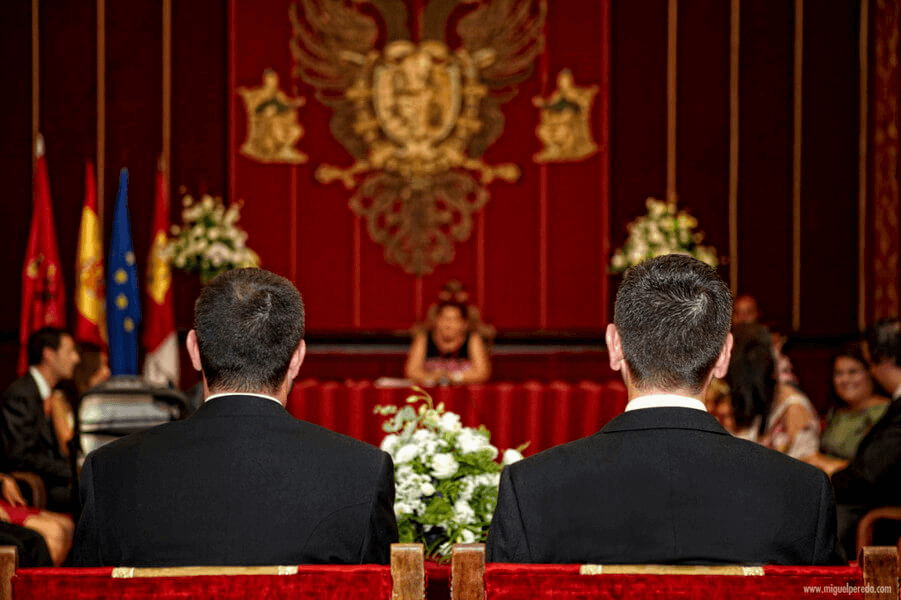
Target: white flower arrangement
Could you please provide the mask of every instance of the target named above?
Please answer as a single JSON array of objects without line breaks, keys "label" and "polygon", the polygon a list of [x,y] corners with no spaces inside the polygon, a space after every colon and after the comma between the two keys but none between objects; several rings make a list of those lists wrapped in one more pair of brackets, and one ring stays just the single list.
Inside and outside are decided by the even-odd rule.
[{"label": "white flower arrangement", "polygon": [[484,542],[497,500],[501,466],[521,460],[524,446],[504,451],[502,461],[498,463],[499,450],[489,442],[489,433],[483,426],[478,429],[462,427],[458,414],[445,411],[443,404],[434,407],[430,395],[418,387],[412,387],[416,393],[405,400],[409,404],[420,403],[418,407],[376,406],[375,413],[388,416],[382,428],[388,433],[380,447],[394,459],[396,490],[395,509],[398,525],[400,542],[423,542],[428,556],[443,559],[449,557],[452,544]]},{"label": "white flower arrangement", "polygon": [[173,267],[200,275],[202,281],[206,283],[221,273],[235,268],[256,267],[260,265],[259,255],[246,246],[247,233],[236,224],[240,218],[240,203],[233,203],[226,210],[221,199],[205,195],[196,204],[191,194],[183,197],[182,226],[175,225],[171,229],[172,236],[167,247],[167,252],[172,261]]},{"label": "white flower arrangement", "polygon": [[704,237],[703,231],[694,231],[698,224],[696,219],[685,211],[678,211],[674,202],[668,203],[649,197],[646,202],[648,213],[627,225],[629,236],[622,248],[615,251],[611,260],[610,270],[614,273],[623,272],[630,267],[647,259],[669,254],[679,253],[691,256],[715,268],[719,263],[716,251],[713,247],[700,245]]}]

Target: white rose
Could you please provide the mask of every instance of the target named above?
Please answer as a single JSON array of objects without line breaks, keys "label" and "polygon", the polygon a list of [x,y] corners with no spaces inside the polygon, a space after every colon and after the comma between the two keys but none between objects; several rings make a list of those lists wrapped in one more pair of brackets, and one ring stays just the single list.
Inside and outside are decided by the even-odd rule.
[{"label": "white rose", "polygon": [[452,477],[457,471],[459,467],[452,455],[447,453],[440,454],[437,454],[432,457],[432,471],[434,476],[439,479],[446,479]]},{"label": "white rose", "polygon": [[417,456],[418,450],[416,446],[411,444],[407,444],[399,449],[395,457],[395,462],[399,464],[405,463],[411,461]]},{"label": "white rose", "polygon": [[454,505],[454,514],[455,518],[458,522],[469,523],[475,522],[475,513],[469,503],[463,500],[458,500]]},{"label": "white rose", "polygon": [[465,528],[461,533],[462,543],[471,543],[475,542],[475,534],[471,531]]},{"label": "white rose", "polygon": [[451,412],[447,412],[441,416],[438,424],[441,429],[447,431],[452,431],[460,429],[461,425],[459,415]]},{"label": "white rose", "polygon": [[397,444],[398,440],[398,436],[394,434],[388,434],[383,440],[380,446],[380,449],[388,453],[392,453]]},{"label": "white rose", "polygon": [[506,465],[511,464],[523,459],[522,454],[518,451],[514,449],[507,449],[504,453],[502,461],[502,465]]},{"label": "white rose", "polygon": [[464,428],[457,437],[457,442],[460,448],[461,452],[465,454],[477,452],[488,446],[488,442],[485,437],[470,428]]},{"label": "white rose", "polygon": [[435,487],[430,483],[427,482],[421,485],[420,490],[423,496],[429,496],[433,495],[436,491]]}]

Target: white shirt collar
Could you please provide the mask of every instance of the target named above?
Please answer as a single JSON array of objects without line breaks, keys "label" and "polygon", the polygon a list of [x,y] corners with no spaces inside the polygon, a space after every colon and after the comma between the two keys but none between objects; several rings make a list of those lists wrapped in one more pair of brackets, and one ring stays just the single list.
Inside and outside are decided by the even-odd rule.
[{"label": "white shirt collar", "polygon": [[37,386],[42,399],[47,399],[51,395],[52,391],[49,385],[36,367],[30,365],[29,372]]},{"label": "white shirt collar", "polygon": [[251,396],[269,399],[275,402],[281,406],[283,406],[281,402],[276,398],[272,396],[263,394],[256,393],[238,392],[227,392],[221,393],[214,394],[206,398],[203,402],[207,402],[213,399],[224,396],[236,395]]},{"label": "white shirt collar", "polygon": [[895,400],[901,398],[901,385],[899,385],[894,391],[892,394],[892,399]]},{"label": "white shirt collar", "polygon": [[638,409],[670,407],[689,408],[699,410],[706,412],[706,408],[703,402],[693,398],[672,394],[653,394],[634,398],[628,402],[625,411],[638,410]]}]

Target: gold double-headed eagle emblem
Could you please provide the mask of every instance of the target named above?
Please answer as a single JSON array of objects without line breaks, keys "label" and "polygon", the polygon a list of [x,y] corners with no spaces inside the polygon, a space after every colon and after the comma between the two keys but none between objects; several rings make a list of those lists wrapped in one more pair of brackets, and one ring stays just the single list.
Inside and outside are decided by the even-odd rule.
[{"label": "gold double-headed eagle emblem", "polygon": [[[414,43],[402,3],[390,0],[302,0],[289,10],[293,33],[290,46],[297,76],[315,88],[318,100],[333,108],[331,131],[356,160],[351,166],[319,165],[315,175],[323,184],[338,181],[355,192],[348,203],[353,211],[365,218],[371,239],[385,246],[386,259],[419,276],[432,271],[436,265],[452,261],[455,242],[469,238],[474,215],[489,200],[485,186],[497,179],[516,181],[521,173],[515,164],[487,164],[480,157],[502,132],[504,120],[500,105],[516,95],[517,85],[529,76],[543,42],[542,29],[546,13],[546,0],[432,0],[425,5]],[[444,42],[449,19],[461,4],[471,9],[455,22],[460,45],[453,50]],[[381,49],[376,48],[380,35],[379,24],[371,11],[360,10],[365,3],[381,16],[385,40]]]}]

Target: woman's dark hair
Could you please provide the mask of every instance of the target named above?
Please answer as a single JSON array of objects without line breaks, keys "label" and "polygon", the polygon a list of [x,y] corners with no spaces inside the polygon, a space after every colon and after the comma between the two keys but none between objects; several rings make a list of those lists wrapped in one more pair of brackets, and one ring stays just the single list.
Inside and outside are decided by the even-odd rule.
[{"label": "woman's dark hair", "polygon": [[464,321],[469,320],[469,306],[467,303],[454,300],[444,300],[437,303],[437,308],[435,314],[436,318],[445,307],[453,307],[458,309]]},{"label": "woman's dark hair", "polygon": [[775,370],[775,361],[772,351],[772,342],[770,332],[766,327],[756,324],[740,324],[733,329],[734,342],[726,381],[730,387],[735,421],[737,427],[744,428],[751,426],[755,418],[759,416],[760,420],[758,433],[762,434],[766,427],[766,419],[772,405],[776,387]]}]

